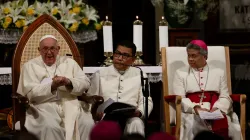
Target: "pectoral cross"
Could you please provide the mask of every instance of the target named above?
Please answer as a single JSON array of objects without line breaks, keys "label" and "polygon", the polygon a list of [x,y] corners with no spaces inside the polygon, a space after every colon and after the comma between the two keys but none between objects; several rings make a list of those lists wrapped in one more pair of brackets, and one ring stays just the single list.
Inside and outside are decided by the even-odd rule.
[{"label": "pectoral cross", "polygon": [[206,95],[205,97],[204,93],[203,91],[201,95],[199,95],[200,99],[200,105],[201,105],[204,98],[206,98]]}]

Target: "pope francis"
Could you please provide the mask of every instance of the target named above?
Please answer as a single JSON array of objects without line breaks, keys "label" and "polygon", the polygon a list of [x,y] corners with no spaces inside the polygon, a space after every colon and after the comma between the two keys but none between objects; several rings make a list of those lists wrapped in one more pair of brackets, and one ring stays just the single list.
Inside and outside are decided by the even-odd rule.
[{"label": "pope francis", "polygon": [[91,114],[83,109],[76,96],[81,96],[84,91],[88,89],[90,85],[90,81],[76,62],[72,58],[63,57],[58,55],[60,47],[58,45],[56,37],[52,35],[45,35],[40,40],[39,48],[40,56],[25,63],[22,68],[17,93],[27,97],[30,101],[30,107],[26,113],[26,119],[25,126],[27,130],[37,136],[41,140],[89,140],[89,134],[94,124]]}]

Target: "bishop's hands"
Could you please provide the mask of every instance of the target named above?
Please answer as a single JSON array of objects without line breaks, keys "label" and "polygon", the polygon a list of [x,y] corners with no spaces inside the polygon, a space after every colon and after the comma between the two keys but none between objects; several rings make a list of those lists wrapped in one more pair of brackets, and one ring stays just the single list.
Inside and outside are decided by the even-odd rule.
[{"label": "bishop's hands", "polygon": [[53,91],[57,89],[58,87],[62,86],[66,86],[67,89],[72,89],[73,87],[71,81],[67,78],[63,76],[58,76],[56,75],[53,79],[52,77],[52,81],[51,90]]},{"label": "bishop's hands", "polygon": [[216,107],[214,108],[213,108],[209,111],[212,112],[213,112],[217,110],[219,108]]},{"label": "bishop's hands", "polygon": [[213,112],[217,110],[219,109],[217,107],[213,108],[210,110],[209,110],[205,108],[201,108],[201,106],[197,105],[195,107],[194,105],[194,110],[197,115],[199,115],[199,111],[202,111]]},{"label": "bishop's hands", "polygon": [[205,108],[201,108],[201,106],[197,105],[193,107],[196,114],[199,115],[199,111],[206,111],[208,112],[211,111]]}]

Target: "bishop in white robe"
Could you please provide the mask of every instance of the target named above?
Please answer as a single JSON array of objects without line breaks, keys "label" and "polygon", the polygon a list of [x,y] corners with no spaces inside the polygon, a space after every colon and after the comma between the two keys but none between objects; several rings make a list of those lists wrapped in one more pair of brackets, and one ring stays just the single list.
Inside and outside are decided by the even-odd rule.
[{"label": "bishop in white robe", "polygon": [[137,112],[141,113],[137,117],[133,117],[127,120],[124,132],[127,133],[138,133],[144,136],[145,135],[144,128],[144,124],[142,119],[146,114],[150,114],[153,108],[153,105],[151,97],[148,98],[148,113],[145,113],[144,108],[145,110],[145,103],[142,91],[140,70],[137,68],[128,66],[134,62],[134,55],[136,51],[136,47],[133,43],[126,41],[119,43],[117,48],[114,53],[114,57],[113,59],[114,65],[109,66],[98,71],[94,74],[91,80],[91,86],[88,91],[88,94],[93,95],[98,95],[103,96],[105,102],[110,98],[117,102],[121,102],[133,105],[133,106],[137,107]]},{"label": "bishop in white robe", "polygon": [[72,58],[57,56],[59,48],[56,38],[50,35],[45,35],[41,40],[39,49],[41,56],[33,59],[27,62],[23,65],[20,77],[17,93],[27,97],[31,103],[26,113],[26,117],[25,126],[27,130],[37,136],[41,140],[88,140],[90,132],[94,124],[91,114],[88,109],[84,109],[79,101],[78,102],[77,96],[81,96],[90,86],[90,81],[77,63]]},{"label": "bishop in white robe", "polygon": [[[173,90],[174,94],[182,96],[182,110],[181,131],[180,140],[193,140],[196,134],[204,130],[212,131],[219,135],[223,136],[226,139],[232,138],[234,140],[242,140],[241,130],[238,119],[237,115],[233,112],[232,107],[232,101],[229,95],[228,87],[227,86],[227,82],[224,71],[206,63],[207,53],[207,46],[203,41],[199,40],[195,40],[188,44],[187,49],[189,66],[178,69],[175,74],[173,82]],[[225,118],[220,120],[208,121],[204,121],[199,117],[198,110],[208,111],[212,112],[218,109],[223,113]]]}]

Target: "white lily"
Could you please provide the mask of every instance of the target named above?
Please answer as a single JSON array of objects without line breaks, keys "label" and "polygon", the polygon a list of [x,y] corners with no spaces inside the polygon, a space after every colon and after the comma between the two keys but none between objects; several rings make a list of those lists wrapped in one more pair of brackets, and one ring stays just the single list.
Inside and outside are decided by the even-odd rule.
[{"label": "white lily", "polygon": [[14,9],[16,9],[18,6],[19,0],[15,0],[17,1],[12,1],[10,4],[10,6]]},{"label": "white lily", "polygon": [[10,13],[6,16],[8,16],[12,17],[13,21],[14,24],[18,19],[25,19],[25,17],[20,14],[22,12],[22,8],[17,6],[15,9],[11,7],[10,9]]},{"label": "white lily", "polygon": [[72,6],[71,4],[66,5],[66,4],[65,0],[61,0],[61,3],[58,3],[59,12],[61,16],[66,15],[64,14],[69,14],[69,9],[73,7]]},{"label": "white lily", "polygon": [[49,11],[51,9],[55,6],[55,3],[53,2],[49,2],[45,3],[42,4],[46,4],[45,5]]},{"label": "white lily", "polygon": [[10,4],[12,3],[10,2],[8,2],[0,6],[0,20],[4,18],[5,18],[4,9],[6,9],[10,10],[11,8]]},{"label": "white lily", "polygon": [[73,4],[76,5],[81,6],[79,5],[84,5],[86,4],[81,1],[83,0],[71,0],[73,1],[70,0],[70,4],[73,5]]},{"label": "white lily", "polygon": [[67,14],[61,15],[61,19],[59,21],[60,23],[64,23],[65,27],[68,28],[70,24],[72,24],[78,21],[74,18],[75,14],[74,13],[72,14]]},{"label": "white lily", "polygon": [[39,16],[45,13],[48,14],[49,14],[49,9],[47,8],[47,4],[36,1],[34,4],[34,6],[36,10],[36,11]]},{"label": "white lily", "polygon": [[97,22],[97,20],[99,17],[97,14],[97,12],[93,7],[86,5],[86,7],[84,11],[85,16],[90,20],[95,20],[93,21]]},{"label": "white lily", "polygon": [[25,1],[22,6],[22,10],[23,10],[25,14],[29,8],[34,9],[35,14],[36,12],[34,5],[30,5],[29,6],[28,1]]},{"label": "white lily", "polygon": [[4,13],[4,9],[8,8],[9,10],[11,6],[11,4],[10,6],[11,2],[8,2],[0,6],[1,10],[1,13]]},{"label": "white lily", "polygon": [[26,26],[30,24],[36,20],[36,17],[34,16],[26,16],[24,20],[25,20],[25,26]]}]

